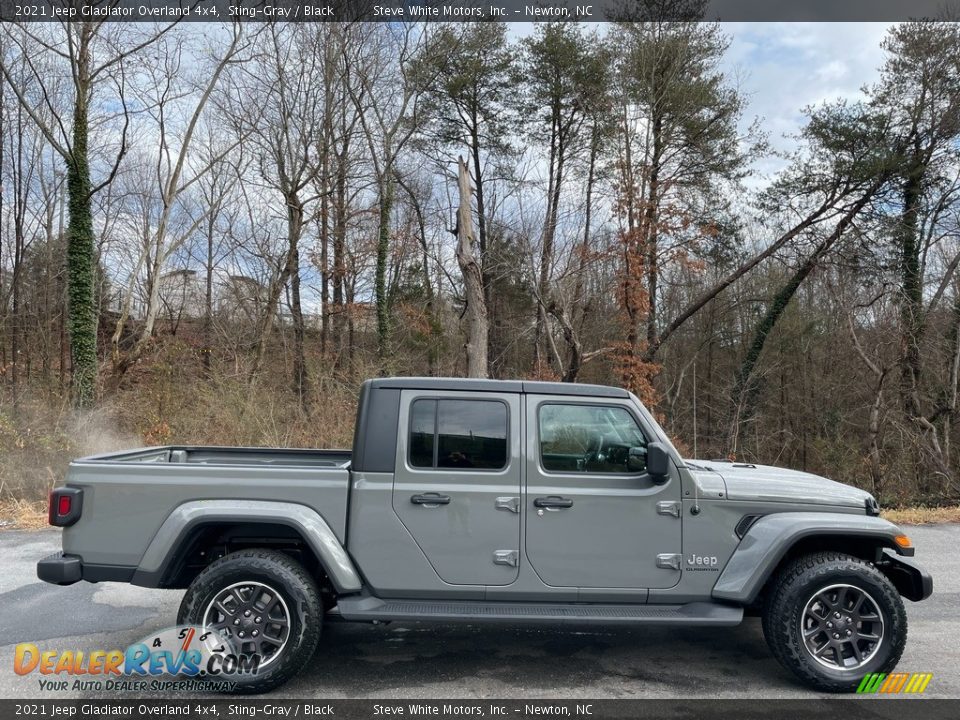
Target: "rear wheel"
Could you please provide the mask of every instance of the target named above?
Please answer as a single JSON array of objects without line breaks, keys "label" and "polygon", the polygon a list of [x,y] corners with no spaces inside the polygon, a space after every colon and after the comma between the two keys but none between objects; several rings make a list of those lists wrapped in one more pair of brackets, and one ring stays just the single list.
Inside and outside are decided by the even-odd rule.
[{"label": "rear wheel", "polygon": [[320,595],[315,582],[301,565],[288,556],[276,551],[253,549],[228,554],[205,568],[190,586],[182,601],[178,616],[178,625],[199,625],[216,632],[236,651],[248,656],[260,656],[256,672],[227,675],[222,678],[238,684],[233,691],[243,693],[263,693],[280,686],[294,676],[310,660],[319,640],[323,613]]},{"label": "rear wheel", "polygon": [[900,659],[906,642],[907,622],[905,610],[898,592],[886,577],[872,565],[855,557],[833,551],[801,556],[780,571],[766,600],[763,613],[763,629],[767,642],[778,661],[808,685],[830,692],[853,691],[866,674],[891,671]]}]

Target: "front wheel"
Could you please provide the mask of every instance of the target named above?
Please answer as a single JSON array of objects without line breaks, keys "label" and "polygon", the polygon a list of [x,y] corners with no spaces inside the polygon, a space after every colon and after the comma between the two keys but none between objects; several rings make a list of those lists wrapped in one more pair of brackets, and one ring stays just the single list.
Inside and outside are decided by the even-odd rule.
[{"label": "front wheel", "polygon": [[283,553],[259,548],[230,553],[212,563],[197,576],[183,598],[178,615],[178,624],[202,626],[221,635],[236,652],[249,656],[257,656],[259,661],[255,673],[238,673],[224,678],[236,683],[235,692],[252,694],[267,692],[287,682],[309,661],[318,643],[322,620],[322,604],[317,586],[302,565]]},{"label": "front wheel", "polygon": [[906,643],[907,621],[904,605],[896,589],[876,567],[856,557],[834,552],[821,552],[800,557],[788,565],[779,573],[765,602],[762,619],[765,638],[778,661],[808,685],[827,692],[848,692],[856,689],[866,674],[891,671],[900,659]]}]

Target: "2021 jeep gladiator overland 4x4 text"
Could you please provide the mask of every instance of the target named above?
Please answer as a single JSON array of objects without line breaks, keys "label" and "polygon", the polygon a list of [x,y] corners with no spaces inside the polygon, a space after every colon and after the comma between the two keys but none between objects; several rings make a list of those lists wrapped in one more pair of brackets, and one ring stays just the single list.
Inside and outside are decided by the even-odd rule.
[{"label": "2021 jeep gladiator overland 4x4 text", "polygon": [[827,691],[853,690],[866,674],[892,670],[905,647],[907,622],[902,596],[917,602],[932,594],[932,578],[912,561],[911,542],[896,526],[880,518],[877,503],[869,493],[806,473],[731,462],[684,460],[636,396],[614,387],[517,381],[396,378],[369,380],[361,388],[353,451],[185,447],[158,447],[74,461],[65,486],[51,492],[50,523],[63,527],[63,552],[38,562],[38,577],[52,583],[117,581],[158,588],[187,588],[177,622],[214,629],[242,652],[260,655],[258,673],[238,679],[240,691],[259,692],[275,688],[296,673],[316,651],[323,622],[333,619],[353,621],[523,622],[731,626],[757,611],[774,657],[809,685]]}]

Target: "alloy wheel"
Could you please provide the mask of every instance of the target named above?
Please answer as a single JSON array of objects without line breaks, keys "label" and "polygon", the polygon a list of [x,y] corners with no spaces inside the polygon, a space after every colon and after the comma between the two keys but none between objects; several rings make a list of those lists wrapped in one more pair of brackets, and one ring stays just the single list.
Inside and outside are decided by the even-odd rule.
[{"label": "alloy wheel", "polygon": [[849,584],[834,584],[817,591],[808,600],[801,615],[800,628],[805,648],[815,661],[828,667],[841,670],[854,670],[863,666],[875,655],[884,637],[884,624],[882,614],[876,601],[863,589]]},{"label": "alloy wheel", "polygon": [[277,590],[261,582],[247,581],[231,585],[218,592],[208,605],[204,614],[203,626],[213,630],[235,645],[240,652],[246,654],[258,654],[261,658],[259,667],[263,668],[281,656],[290,634],[290,616],[286,602]]}]

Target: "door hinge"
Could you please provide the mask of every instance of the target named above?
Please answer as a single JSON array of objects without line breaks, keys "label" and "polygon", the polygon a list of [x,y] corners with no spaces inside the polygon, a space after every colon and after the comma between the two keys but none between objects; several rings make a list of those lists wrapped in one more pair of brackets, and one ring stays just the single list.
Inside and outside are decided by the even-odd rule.
[{"label": "door hinge", "polygon": [[677,553],[666,553],[662,554],[658,554],[657,557],[656,564],[658,568],[666,569],[679,570],[681,569],[681,555]]},{"label": "door hinge", "polygon": [[671,515],[677,518],[680,518],[682,514],[682,504],[678,501],[659,501],[656,506],[658,514],[665,515]]},{"label": "door hinge", "polygon": [[517,550],[498,550],[494,552],[493,559],[494,564],[510,566],[511,567],[517,567],[518,563],[519,555]]},{"label": "door hinge", "polygon": [[519,513],[520,509],[520,497],[511,497],[507,496],[505,497],[497,497],[495,503],[495,508],[499,510],[506,510],[513,513]]}]

